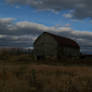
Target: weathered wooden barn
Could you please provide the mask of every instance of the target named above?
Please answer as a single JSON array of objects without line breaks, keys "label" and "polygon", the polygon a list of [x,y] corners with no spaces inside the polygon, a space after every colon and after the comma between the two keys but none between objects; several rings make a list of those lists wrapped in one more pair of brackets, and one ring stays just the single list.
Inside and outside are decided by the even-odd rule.
[{"label": "weathered wooden barn", "polygon": [[43,33],[35,40],[34,45],[34,49],[33,54],[34,52],[35,57],[37,57],[37,59],[48,58],[59,58],[57,59],[64,57],[78,57],[80,54],[80,47],[74,40],[64,37],[59,36],[46,32]]}]

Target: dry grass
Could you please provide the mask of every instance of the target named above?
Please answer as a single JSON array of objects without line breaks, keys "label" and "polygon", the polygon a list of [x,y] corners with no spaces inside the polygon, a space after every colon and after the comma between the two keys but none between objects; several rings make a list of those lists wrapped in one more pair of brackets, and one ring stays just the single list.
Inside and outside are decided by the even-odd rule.
[{"label": "dry grass", "polygon": [[5,55],[0,55],[0,92],[92,92],[92,60],[76,59],[63,59],[59,61],[54,60],[34,61],[31,55],[13,55],[3,54]]},{"label": "dry grass", "polygon": [[40,64],[42,65],[30,64],[3,64],[1,65],[0,66],[0,92],[92,92],[92,67],[82,66],[56,66],[48,65]]}]

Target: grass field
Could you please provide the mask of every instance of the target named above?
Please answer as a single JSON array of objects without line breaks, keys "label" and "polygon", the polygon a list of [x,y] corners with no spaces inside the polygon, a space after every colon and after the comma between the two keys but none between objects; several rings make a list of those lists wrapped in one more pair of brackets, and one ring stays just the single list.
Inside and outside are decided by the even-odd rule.
[{"label": "grass field", "polygon": [[[48,60],[50,61],[32,61],[32,58],[29,56],[23,56],[25,55],[17,56],[9,56],[5,55],[7,56],[0,57],[1,58],[0,62],[0,92],[92,92],[92,67],[88,65],[77,65],[79,64],[71,65],[73,64],[68,65],[62,64],[61,60],[58,64],[58,61]],[[50,63],[53,62],[55,63]],[[74,63],[74,60],[73,61]]]},{"label": "grass field", "polygon": [[26,64],[9,64],[7,65],[3,64],[5,65],[0,65],[0,92],[92,92],[92,67],[82,66],[58,66],[46,65]]}]

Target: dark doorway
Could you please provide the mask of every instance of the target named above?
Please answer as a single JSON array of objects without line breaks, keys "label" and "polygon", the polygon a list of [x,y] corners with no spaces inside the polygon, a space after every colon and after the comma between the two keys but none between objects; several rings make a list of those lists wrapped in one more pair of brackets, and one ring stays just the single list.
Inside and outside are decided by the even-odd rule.
[{"label": "dark doorway", "polygon": [[44,56],[37,56],[37,60],[40,60],[45,59]]}]

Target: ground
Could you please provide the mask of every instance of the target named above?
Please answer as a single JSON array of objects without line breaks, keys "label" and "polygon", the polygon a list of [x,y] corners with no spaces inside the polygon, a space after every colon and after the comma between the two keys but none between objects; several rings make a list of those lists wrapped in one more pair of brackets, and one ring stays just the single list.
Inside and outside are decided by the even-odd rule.
[{"label": "ground", "polygon": [[[79,64],[71,65],[73,64],[67,65],[63,64],[59,62],[59,63],[52,60],[45,62],[47,61],[32,61],[29,56],[25,56],[23,55],[21,56],[11,56],[11,59],[8,55],[5,59],[5,55],[3,59],[3,56],[2,58],[0,66],[0,92],[92,92],[92,67],[88,65],[77,65]],[[55,63],[48,63],[49,61],[53,62]]]}]

